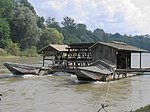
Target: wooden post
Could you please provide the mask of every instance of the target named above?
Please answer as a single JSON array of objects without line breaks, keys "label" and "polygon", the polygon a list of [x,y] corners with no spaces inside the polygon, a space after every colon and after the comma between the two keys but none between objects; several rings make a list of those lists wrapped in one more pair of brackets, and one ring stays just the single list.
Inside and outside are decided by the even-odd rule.
[{"label": "wooden post", "polygon": [[118,77],[118,81],[120,77],[120,73],[117,73]]},{"label": "wooden post", "polygon": [[43,50],[43,68],[44,66],[44,62],[45,56],[45,52]]},{"label": "wooden post", "polygon": [[116,74],[115,76],[116,73],[114,71],[113,76],[113,82],[115,80]]},{"label": "wooden post", "polygon": [[106,75],[104,75],[104,82],[106,82]]},{"label": "wooden post", "polygon": [[66,59],[67,60],[66,62],[66,66],[69,70],[69,62],[68,61],[69,57],[70,49],[68,48]]},{"label": "wooden post", "polygon": [[44,66],[44,55],[43,57],[43,68]]},{"label": "wooden post", "polygon": [[141,68],[141,51],[140,53],[140,70]]},{"label": "wooden post", "polygon": [[129,54],[129,68],[131,68],[131,51]]}]

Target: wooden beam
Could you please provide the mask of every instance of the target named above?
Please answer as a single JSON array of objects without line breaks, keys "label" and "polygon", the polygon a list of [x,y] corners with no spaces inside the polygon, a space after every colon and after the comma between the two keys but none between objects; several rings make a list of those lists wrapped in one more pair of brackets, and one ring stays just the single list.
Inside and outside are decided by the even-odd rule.
[{"label": "wooden beam", "polygon": [[140,53],[140,70],[141,68],[141,51]]},{"label": "wooden beam", "polygon": [[43,68],[44,66],[44,59],[45,61],[44,57],[46,56],[43,56]]},{"label": "wooden beam", "polygon": [[150,72],[150,68],[140,68],[142,69],[136,68],[132,68],[130,69],[117,69],[114,71],[118,73],[122,73],[135,72]]}]

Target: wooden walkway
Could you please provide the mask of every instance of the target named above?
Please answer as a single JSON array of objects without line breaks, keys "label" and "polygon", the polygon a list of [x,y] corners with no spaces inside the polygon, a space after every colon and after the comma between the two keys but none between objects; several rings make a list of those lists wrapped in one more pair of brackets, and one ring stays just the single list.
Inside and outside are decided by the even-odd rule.
[{"label": "wooden walkway", "polygon": [[115,72],[122,73],[137,72],[150,72],[150,68],[140,68],[142,69],[138,68],[132,68],[130,69],[116,69]]}]

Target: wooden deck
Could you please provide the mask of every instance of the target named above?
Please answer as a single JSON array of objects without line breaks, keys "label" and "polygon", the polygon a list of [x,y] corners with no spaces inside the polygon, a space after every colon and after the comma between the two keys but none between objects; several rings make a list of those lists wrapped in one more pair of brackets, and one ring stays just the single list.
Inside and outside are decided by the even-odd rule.
[{"label": "wooden deck", "polygon": [[142,69],[138,68],[132,68],[130,69],[116,69],[115,72],[122,73],[137,72],[150,72],[150,68],[140,68]]}]

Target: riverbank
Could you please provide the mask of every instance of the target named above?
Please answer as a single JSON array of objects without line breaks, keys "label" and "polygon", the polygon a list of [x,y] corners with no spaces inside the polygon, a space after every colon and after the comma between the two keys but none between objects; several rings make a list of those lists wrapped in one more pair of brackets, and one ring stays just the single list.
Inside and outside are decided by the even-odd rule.
[{"label": "riverbank", "polygon": [[25,54],[23,55],[24,54],[16,56],[14,55],[0,55],[0,58],[14,58],[27,57],[40,57],[40,55],[39,54],[33,55],[27,55]]},{"label": "riverbank", "polygon": [[132,112],[150,112],[150,104],[148,105],[147,105],[143,107],[141,107],[141,108],[134,111],[129,111]]},{"label": "riverbank", "polygon": [[0,57],[3,56],[1,57],[5,56],[3,57],[8,56],[22,56],[31,57],[35,57],[39,55],[36,47],[33,47],[26,49],[22,51],[18,49],[12,49],[14,48],[10,49],[1,49],[0,47]]},{"label": "riverbank", "polygon": [[0,59],[5,58],[20,58],[20,56],[7,55],[8,56],[0,56]]}]

